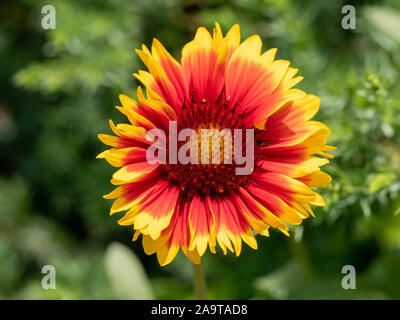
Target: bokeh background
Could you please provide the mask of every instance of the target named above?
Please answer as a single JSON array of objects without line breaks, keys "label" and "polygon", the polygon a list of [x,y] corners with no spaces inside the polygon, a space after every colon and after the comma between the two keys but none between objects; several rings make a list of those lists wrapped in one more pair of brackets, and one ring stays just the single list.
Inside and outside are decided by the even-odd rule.
[{"label": "bokeh background", "polygon": [[[113,189],[108,180],[115,169],[94,157],[105,148],[97,139],[97,133],[109,133],[108,120],[126,121],[115,108],[120,92],[135,97],[137,82],[131,75],[143,66],[133,50],[143,43],[150,45],[155,36],[179,59],[182,45],[193,38],[196,28],[204,24],[210,31],[215,21],[219,21],[225,33],[235,23],[240,23],[243,39],[255,33],[262,37],[265,49],[279,47],[277,58],[290,60],[305,78],[297,87],[323,98],[317,118],[332,128],[329,144],[338,146],[334,160],[324,168],[334,179],[322,192],[328,206],[316,210],[317,217],[305,220],[302,226],[294,228],[291,237],[272,231],[270,238],[258,237],[259,251],[245,247],[240,257],[206,254],[204,261],[210,299],[400,299],[400,75],[400,2],[396,0],[375,1],[235,0],[148,0],[144,1],[100,0],[22,0],[0,2],[0,299],[133,299],[140,298],[193,299],[190,262],[181,254],[167,267],[159,267],[155,256],[145,256],[140,241],[132,243],[133,229],[117,225],[118,216],[109,216],[110,201],[100,197]],[[41,9],[47,3],[56,7],[56,30],[41,29]],[[357,17],[355,30],[343,30],[341,8],[347,4],[355,5]],[[344,290],[341,286],[343,265],[353,265],[357,273],[356,290]],[[56,290],[44,290],[41,285],[43,266],[49,264],[56,268]]]}]

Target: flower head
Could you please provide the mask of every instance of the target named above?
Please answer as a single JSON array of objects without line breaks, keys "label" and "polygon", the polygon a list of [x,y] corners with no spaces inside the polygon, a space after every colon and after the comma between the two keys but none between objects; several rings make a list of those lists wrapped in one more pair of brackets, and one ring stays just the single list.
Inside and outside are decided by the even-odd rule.
[{"label": "flower head", "polygon": [[[297,69],[291,68],[288,61],[274,59],[277,50],[273,48],[261,54],[262,43],[259,36],[253,35],[241,43],[239,26],[235,24],[224,37],[217,22],[212,37],[205,28],[199,28],[193,40],[184,46],[180,63],[171,56],[158,40],[154,39],[151,50],[144,46],[137,53],[148,69],[134,75],[146,87],[146,95],[138,88],[136,101],[124,95],[120,95],[121,106],[117,107],[128,119],[130,124],[109,124],[115,135],[99,135],[100,141],[112,147],[97,157],[104,158],[112,165],[121,168],[113,174],[111,183],[119,186],[103,198],[115,200],[111,208],[111,214],[127,211],[118,224],[126,226],[132,225],[135,231],[133,241],[141,235],[146,254],[157,253],[158,262],[164,266],[173,260],[180,248],[191,261],[198,263],[208,247],[215,254],[217,243],[225,254],[229,251],[240,254],[243,241],[255,250],[258,246],[253,232],[267,237],[271,226],[288,235],[289,225],[296,225],[313,213],[310,205],[325,206],[325,201],[312,188],[330,183],[331,177],[319,169],[330,161],[320,156],[333,157],[325,152],[335,149],[325,143],[330,130],[320,122],[310,120],[318,111],[320,101],[318,97],[293,88],[303,78],[296,75]],[[180,148],[190,139],[188,146],[199,146],[187,164],[175,160],[176,156],[168,154],[165,161],[148,161],[148,149],[154,143],[148,136],[149,131],[164,133],[159,136],[159,154],[170,149],[173,142]],[[238,161],[242,155],[239,146],[252,152],[252,167],[248,174],[237,174]],[[221,156],[220,160],[227,160],[225,150],[235,151],[231,162],[225,161],[204,163],[196,160]],[[187,140],[177,138],[172,131],[171,122],[178,132],[189,127],[194,132]],[[240,129],[244,133],[234,137],[240,144],[217,134],[226,128],[230,132]],[[218,130],[205,136],[202,129]],[[255,133],[253,137],[247,136],[247,132]]]}]

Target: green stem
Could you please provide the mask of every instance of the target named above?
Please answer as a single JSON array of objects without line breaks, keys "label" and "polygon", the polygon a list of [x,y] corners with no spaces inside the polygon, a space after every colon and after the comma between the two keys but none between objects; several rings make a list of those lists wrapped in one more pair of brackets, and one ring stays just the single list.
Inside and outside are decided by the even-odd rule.
[{"label": "green stem", "polygon": [[206,283],[203,269],[203,265],[201,263],[199,264],[193,264],[193,283],[195,296],[197,300],[207,300]]},{"label": "green stem", "polygon": [[295,260],[297,261],[303,272],[304,279],[306,280],[310,280],[313,276],[313,272],[312,267],[309,256],[307,250],[307,249],[302,241],[296,241],[293,236],[289,239],[289,245]]}]

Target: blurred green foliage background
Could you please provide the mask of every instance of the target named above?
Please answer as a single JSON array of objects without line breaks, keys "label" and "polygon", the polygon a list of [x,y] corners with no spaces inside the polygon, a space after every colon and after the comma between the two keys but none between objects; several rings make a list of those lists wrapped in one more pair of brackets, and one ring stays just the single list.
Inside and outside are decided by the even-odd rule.
[{"label": "blurred green foliage background", "polygon": [[[219,21],[225,33],[235,23],[240,23],[243,39],[255,33],[262,37],[265,49],[278,47],[278,58],[290,60],[305,78],[298,87],[323,98],[317,118],[327,124],[334,131],[328,143],[337,146],[336,157],[325,169],[334,177],[332,183],[321,191],[328,205],[316,211],[318,217],[305,220],[302,226],[294,228],[290,239],[278,232],[271,232],[270,238],[258,237],[259,251],[245,248],[240,257],[206,254],[204,260],[210,298],[227,299],[400,299],[400,75],[400,2],[396,0],[375,1],[247,0],[156,0],[148,1],[96,0],[19,0],[0,3],[0,299],[128,299],[143,298],[192,299],[191,263],[180,254],[168,267],[160,268],[155,256],[145,256],[140,242],[131,242],[133,230],[117,225],[118,216],[109,216],[110,202],[100,197],[113,189],[108,180],[115,169],[94,157],[105,148],[97,139],[97,133],[109,133],[108,120],[125,121],[116,109],[119,92],[135,97],[137,83],[131,74],[144,67],[134,52],[143,43],[149,45],[155,36],[179,59],[182,45],[193,38],[197,26],[205,25],[210,31],[215,21]],[[51,4],[56,7],[56,30],[41,29],[42,5]],[[341,8],[348,3],[356,7],[357,23],[355,30],[343,30]],[[343,265],[353,265],[357,272],[357,290],[342,290]],[[41,267],[48,264],[56,267],[56,290],[43,290]]]}]

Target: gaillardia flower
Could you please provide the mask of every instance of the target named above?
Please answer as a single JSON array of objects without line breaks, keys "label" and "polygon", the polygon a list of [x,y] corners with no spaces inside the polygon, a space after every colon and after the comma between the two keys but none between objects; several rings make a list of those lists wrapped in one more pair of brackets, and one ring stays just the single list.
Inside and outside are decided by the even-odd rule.
[{"label": "gaillardia flower", "polygon": [[[146,89],[146,96],[139,86],[136,100],[120,94],[121,106],[116,107],[128,118],[130,124],[109,124],[115,135],[100,134],[99,139],[112,148],[101,153],[97,158],[105,158],[111,165],[121,168],[113,174],[111,183],[118,187],[103,198],[115,199],[110,214],[126,211],[125,215],[117,222],[121,225],[134,227],[134,241],[141,235],[144,249],[147,254],[157,253],[159,264],[166,265],[174,259],[180,248],[193,263],[198,264],[207,247],[215,254],[217,243],[225,254],[229,251],[240,254],[243,241],[252,248],[257,249],[255,234],[268,236],[270,227],[276,228],[288,236],[289,225],[297,225],[310,215],[314,215],[310,205],[325,206],[323,198],[311,188],[320,187],[330,182],[330,176],[320,170],[332,156],[325,152],[335,149],[325,143],[330,130],[320,122],[310,120],[317,112],[321,101],[318,97],[293,88],[303,78],[296,75],[297,69],[291,68],[288,61],[274,59],[277,50],[273,48],[261,54],[262,40],[255,34],[241,43],[239,25],[234,25],[224,37],[217,22],[212,35],[202,27],[198,29],[194,39],[184,46],[180,63],[171,56],[158,40],[154,39],[150,50],[145,46],[136,52],[149,70],[133,75],[142,82]],[[254,133],[253,139],[242,136],[241,144],[252,147],[254,165],[249,175],[237,175],[235,162],[207,163],[169,161],[172,156],[167,154],[167,162],[148,161],[147,150],[155,142],[148,138],[149,130],[164,132],[165,136],[161,144],[167,149],[171,143],[171,122],[176,123],[178,131],[188,128],[199,134],[198,139],[204,142],[201,129],[240,129]],[[237,146],[224,142],[229,140],[211,135],[201,146],[196,156],[220,153],[224,146],[232,151]],[[182,146],[185,141],[178,140],[178,146]]]}]

